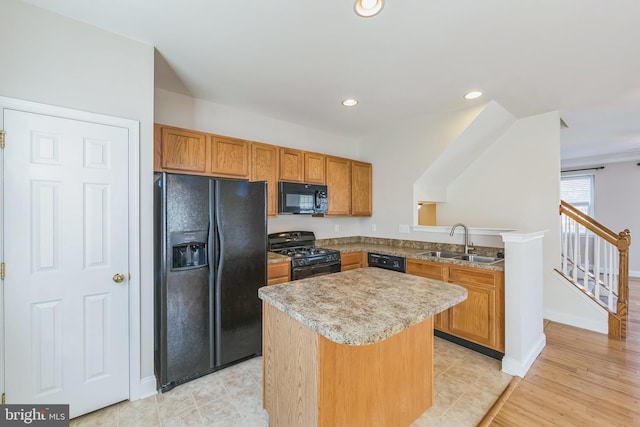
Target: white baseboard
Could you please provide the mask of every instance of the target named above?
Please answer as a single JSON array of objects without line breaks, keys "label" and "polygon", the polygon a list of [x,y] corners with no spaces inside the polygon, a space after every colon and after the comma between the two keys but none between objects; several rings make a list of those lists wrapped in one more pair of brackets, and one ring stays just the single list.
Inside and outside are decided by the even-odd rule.
[{"label": "white baseboard", "polygon": [[524,359],[525,360],[518,360],[505,355],[502,360],[502,371],[510,375],[524,378],[526,374],[546,344],[546,337],[543,333]]},{"label": "white baseboard", "polygon": [[[140,394],[139,399],[143,399],[157,394],[157,385],[155,376],[150,376],[145,378],[141,379],[140,384]],[[131,400],[136,400],[135,398]]]},{"label": "white baseboard", "polygon": [[636,278],[640,278],[640,271],[636,270],[630,270],[629,272],[629,276],[632,277]]},{"label": "white baseboard", "polygon": [[607,334],[608,332],[608,319],[605,311],[605,317],[603,322],[599,322],[589,319],[569,315],[565,313],[546,310],[544,312],[544,318],[556,322],[600,333]]}]

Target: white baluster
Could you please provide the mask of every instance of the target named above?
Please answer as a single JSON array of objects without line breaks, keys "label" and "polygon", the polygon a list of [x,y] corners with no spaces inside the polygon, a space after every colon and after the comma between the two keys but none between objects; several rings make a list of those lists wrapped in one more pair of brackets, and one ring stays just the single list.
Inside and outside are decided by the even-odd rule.
[{"label": "white baluster", "polygon": [[593,295],[593,291],[589,291],[589,274],[590,270],[589,261],[589,234],[587,229],[585,227],[584,242],[585,240],[584,259],[584,276],[583,285],[585,290]]},{"label": "white baluster", "polygon": [[578,286],[578,280],[577,278],[579,262],[579,227],[580,227],[578,223],[575,223],[574,233],[573,252],[573,282]]},{"label": "white baluster", "polygon": [[609,309],[614,312],[613,301],[613,283],[614,273],[613,269],[614,259],[613,245],[609,245],[609,266],[608,270],[609,282],[608,305]]},{"label": "white baluster", "polygon": [[562,238],[562,243],[563,247],[562,254],[562,270],[563,274],[567,275],[568,270],[567,266],[568,248],[568,240],[569,235],[568,230],[568,216],[565,215],[561,220],[562,224],[563,222],[562,229],[563,233]]},{"label": "white baluster", "polygon": [[594,235],[594,273],[595,279],[594,294],[596,299],[599,300],[600,296],[600,261],[601,263],[600,255],[600,242],[601,240],[599,236]]}]

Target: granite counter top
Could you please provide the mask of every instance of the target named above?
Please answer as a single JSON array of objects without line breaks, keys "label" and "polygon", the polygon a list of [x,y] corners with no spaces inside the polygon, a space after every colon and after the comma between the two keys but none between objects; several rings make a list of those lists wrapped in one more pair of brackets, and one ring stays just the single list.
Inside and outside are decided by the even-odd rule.
[{"label": "granite counter top", "polygon": [[279,254],[272,252],[267,252],[267,262],[268,264],[284,262],[290,262],[291,258],[287,256]]},{"label": "granite counter top", "polygon": [[376,343],[451,307],[467,298],[467,291],[459,286],[439,281],[377,268],[362,268],[334,274],[318,276],[292,282],[260,288],[258,294],[261,299],[279,309],[323,336],[337,343],[352,345],[364,345]]},{"label": "granite counter top", "polygon": [[359,252],[371,252],[380,254],[404,257],[408,259],[414,259],[458,265],[496,271],[504,271],[504,260],[494,264],[479,263],[453,259],[449,258],[439,258],[418,254],[426,252],[432,249],[403,247],[387,245],[381,245],[362,242],[364,243],[351,243],[330,245],[324,244],[318,245],[324,248],[337,250],[342,253]]}]

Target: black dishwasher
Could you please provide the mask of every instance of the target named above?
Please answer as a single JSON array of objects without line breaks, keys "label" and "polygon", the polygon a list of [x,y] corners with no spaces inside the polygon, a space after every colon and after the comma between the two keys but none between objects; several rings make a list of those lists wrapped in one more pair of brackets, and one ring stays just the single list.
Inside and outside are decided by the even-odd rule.
[{"label": "black dishwasher", "polygon": [[406,261],[404,257],[372,253],[368,253],[368,265],[371,267],[376,267],[390,270],[405,273],[406,271]]}]

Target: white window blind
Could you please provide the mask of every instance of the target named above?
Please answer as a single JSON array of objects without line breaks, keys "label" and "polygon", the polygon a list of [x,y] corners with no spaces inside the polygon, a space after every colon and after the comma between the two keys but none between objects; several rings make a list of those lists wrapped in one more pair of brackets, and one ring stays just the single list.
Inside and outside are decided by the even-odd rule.
[{"label": "white window blind", "polygon": [[575,207],[590,216],[594,217],[593,200],[593,191],[594,175],[575,175],[573,176],[569,176],[561,177],[561,199]]}]

